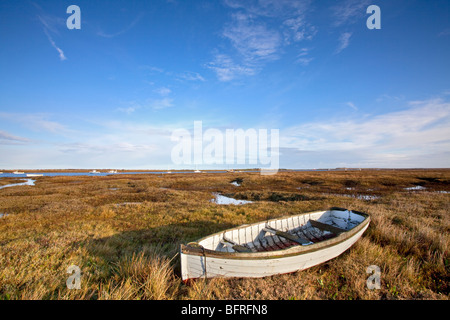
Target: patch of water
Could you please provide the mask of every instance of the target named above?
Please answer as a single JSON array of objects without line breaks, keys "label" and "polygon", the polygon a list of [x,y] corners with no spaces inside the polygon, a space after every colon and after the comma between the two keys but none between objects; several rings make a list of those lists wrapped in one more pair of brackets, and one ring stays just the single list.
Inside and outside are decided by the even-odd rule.
[{"label": "patch of water", "polygon": [[28,180],[22,183],[10,184],[2,186],[0,186],[0,189],[4,189],[2,188],[17,186],[28,185],[32,186],[35,185],[35,180],[31,179],[26,179]]},{"label": "patch of water", "polygon": [[239,187],[240,186],[242,185],[238,183],[239,182],[234,181],[230,183],[235,186],[237,186]]},{"label": "patch of water", "polygon": [[9,215],[10,214],[4,213],[0,213],[0,218],[3,218]]},{"label": "patch of water", "polygon": [[215,197],[215,199],[212,199],[211,202],[221,205],[231,205],[229,204],[236,205],[241,205],[245,204],[252,203],[252,201],[244,200],[238,200],[228,197],[218,194],[213,193],[213,194]]},{"label": "patch of water", "polygon": [[380,198],[379,196],[371,195],[357,195],[356,198],[364,200],[375,200]]},{"label": "patch of water", "polygon": [[418,185],[419,186],[404,188],[404,190],[412,191],[416,191],[425,190],[426,188],[422,186]]},{"label": "patch of water", "polygon": [[121,206],[137,205],[141,205],[143,203],[141,202],[125,202],[121,203],[118,203],[114,205],[118,207]]}]

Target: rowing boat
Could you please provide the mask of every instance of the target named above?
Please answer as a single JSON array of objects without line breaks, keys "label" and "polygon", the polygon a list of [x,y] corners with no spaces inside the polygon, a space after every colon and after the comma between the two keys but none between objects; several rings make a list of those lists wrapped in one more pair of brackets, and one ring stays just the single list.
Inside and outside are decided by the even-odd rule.
[{"label": "rowing boat", "polygon": [[180,245],[181,269],[182,280],[186,281],[190,279],[222,277],[256,278],[299,271],[322,263],[338,256],[351,247],[362,235],[369,225],[370,221],[369,215],[362,212],[334,207],[328,210],[299,214],[241,226],[213,234],[194,242]]}]

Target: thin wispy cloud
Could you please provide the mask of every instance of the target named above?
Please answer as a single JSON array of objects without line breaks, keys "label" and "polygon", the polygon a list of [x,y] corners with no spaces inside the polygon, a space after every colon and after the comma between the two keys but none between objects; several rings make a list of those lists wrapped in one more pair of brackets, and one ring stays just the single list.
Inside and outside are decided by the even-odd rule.
[{"label": "thin wispy cloud", "polygon": [[136,16],[134,20],[128,25],[122,29],[117,32],[113,33],[107,33],[101,30],[97,32],[97,35],[106,38],[113,38],[122,35],[126,33],[136,26],[143,17],[144,15],[145,14],[141,13],[137,16]]},{"label": "thin wispy cloud", "polygon": [[346,0],[344,1],[339,1],[336,5],[331,8],[334,19],[334,26],[342,26],[342,25],[355,23],[357,21],[361,18],[365,16],[367,7],[372,3],[368,0]]},{"label": "thin wispy cloud", "polygon": [[248,12],[259,16],[272,17],[281,17],[285,18],[290,17],[294,15],[298,15],[308,10],[311,3],[311,1],[307,0],[300,1],[284,0],[224,0],[225,4],[230,7],[234,9],[242,9]]},{"label": "thin wispy cloud", "polygon": [[166,71],[163,69],[158,67],[146,65],[143,65],[139,66],[139,69],[142,70],[149,72],[151,74],[158,74],[163,73]]},{"label": "thin wispy cloud", "polygon": [[242,14],[247,15],[256,19],[261,19],[270,22],[275,22],[279,26],[270,30],[283,35],[284,45],[303,40],[311,40],[317,32],[317,28],[309,22],[307,20],[307,13],[310,11],[311,1],[269,0],[260,1],[248,0],[227,0],[225,2],[228,7],[235,9],[240,9],[239,13]]},{"label": "thin wispy cloud", "polygon": [[261,59],[277,59],[277,52],[281,43],[281,39],[280,35],[277,31],[269,29],[263,23],[255,21],[252,16],[247,14],[238,13],[233,15],[232,22],[224,29],[223,36],[229,39],[236,50],[243,56],[245,61],[252,62]]},{"label": "thin wispy cloud", "polygon": [[402,95],[395,95],[395,96],[387,94],[381,94],[376,100],[376,102],[394,101],[401,101],[405,99],[406,98]]},{"label": "thin wispy cloud", "polygon": [[34,131],[47,132],[55,134],[60,134],[62,135],[72,133],[73,131],[63,124],[54,120],[50,120],[51,116],[47,114],[33,113],[14,113],[0,112],[0,119],[8,120],[8,121],[21,124],[23,126]]},{"label": "thin wispy cloud", "polygon": [[51,44],[57,51],[59,55],[60,60],[62,61],[67,60],[66,56],[64,54],[63,50],[58,47],[52,38],[47,31],[47,30],[44,29],[45,33],[46,34],[48,39]]},{"label": "thin wispy cloud", "polygon": [[287,28],[283,31],[285,43],[289,45],[292,41],[297,42],[304,40],[312,40],[317,33],[317,28],[310,24],[305,21],[304,15],[298,17],[285,20],[282,24]]},{"label": "thin wispy cloud", "polygon": [[[230,21],[224,27],[222,35],[232,45],[226,54],[223,49],[215,55],[215,59],[209,64],[209,68],[214,70],[220,81],[229,81],[243,75],[254,75],[268,63],[281,58],[285,47],[301,41],[311,40],[317,32],[317,28],[309,23],[306,18],[306,13],[309,9],[310,1],[294,1],[276,0],[254,1],[228,0],[224,2],[227,7],[235,10],[230,16]],[[314,58],[310,57],[299,57],[297,62],[306,66]]]},{"label": "thin wispy cloud", "polygon": [[194,81],[199,81],[203,82],[207,80],[200,74],[196,72],[191,72],[187,71],[189,72],[184,72],[180,74],[177,75],[177,80]]},{"label": "thin wispy cloud", "polygon": [[220,81],[229,81],[234,79],[237,77],[244,75],[248,76],[255,74],[257,70],[255,66],[247,65],[240,65],[234,62],[232,58],[227,55],[223,54],[216,54],[214,61],[210,62],[206,67],[215,71],[217,76]]},{"label": "thin wispy cloud", "polygon": [[306,66],[315,58],[308,56],[310,49],[306,48],[302,48],[297,56],[297,58],[296,62],[304,66]]},{"label": "thin wispy cloud", "polygon": [[341,52],[346,48],[348,47],[350,43],[350,39],[352,35],[353,34],[349,32],[345,32],[341,34],[338,40],[339,43],[337,49],[335,50],[335,54],[337,54]]},{"label": "thin wispy cloud", "polygon": [[154,92],[162,96],[166,96],[170,94],[172,92],[169,88],[165,87],[160,87],[162,88],[158,88],[154,90]]},{"label": "thin wispy cloud", "polygon": [[350,102],[346,102],[346,105],[353,109],[353,110],[357,111],[358,109],[357,107],[353,102],[349,101]]},{"label": "thin wispy cloud", "polygon": [[[405,110],[370,117],[366,116],[351,119],[308,123],[286,129],[281,133],[283,147],[312,152],[348,152],[359,153],[360,156],[365,153],[378,161],[384,161],[383,166],[392,166],[391,162],[395,157],[399,162],[409,160],[412,164],[415,157],[428,158],[428,162],[432,163],[432,156],[444,150],[450,150],[450,103],[439,99],[434,100],[409,102]],[[450,162],[448,158],[439,160]]]},{"label": "thin wispy cloud", "polygon": [[124,104],[125,106],[114,109],[119,112],[125,113],[129,115],[134,113],[140,110],[148,110],[150,109],[155,110],[159,110],[172,107],[174,106],[174,98],[169,97],[170,89],[164,88],[160,88],[153,91],[161,97],[156,98],[152,98],[146,99],[142,101],[130,101]]},{"label": "thin wispy cloud", "polygon": [[174,99],[167,97],[163,97],[165,98],[157,99],[153,99],[149,101],[149,106],[153,109],[157,110],[172,107],[174,106],[174,102],[173,104]]},{"label": "thin wispy cloud", "polygon": [[128,114],[128,115],[133,113],[141,107],[137,105],[134,106],[124,107],[120,107],[116,109],[118,111]]},{"label": "thin wispy cloud", "polygon": [[31,141],[27,138],[25,138],[18,136],[14,135],[2,130],[0,130],[0,144],[20,144],[29,142]]},{"label": "thin wispy cloud", "polygon": [[[140,168],[156,168],[162,163],[167,163],[171,156],[167,154],[167,146],[172,144],[171,139],[171,135],[176,125],[172,127],[166,127],[163,125],[156,126],[143,123],[137,123],[132,121],[118,120],[111,121],[103,119],[95,123],[96,127],[96,132],[83,139],[76,139],[72,142],[59,143],[54,145],[52,151],[57,154],[59,158],[72,163],[74,158],[79,161],[71,166],[79,167],[117,167],[122,168],[124,163],[132,163],[131,167]],[[167,169],[165,164],[163,169]]]},{"label": "thin wispy cloud", "polygon": [[448,28],[444,30],[439,33],[438,36],[441,37],[450,36],[450,29]]},{"label": "thin wispy cloud", "polygon": [[64,25],[65,27],[65,20],[59,17],[52,16],[45,13],[43,11],[40,7],[39,9],[42,13],[38,15],[37,16],[37,17],[45,29],[54,34],[59,35],[59,31]]},{"label": "thin wispy cloud", "polygon": [[57,45],[50,34],[50,33],[59,34],[58,30],[58,26],[62,23],[60,18],[56,18],[46,15],[44,16],[38,15],[38,18],[41,23],[43,27],[44,32],[53,48],[58,52],[60,60],[62,61],[67,60],[67,58],[64,53],[62,49],[59,47]]}]

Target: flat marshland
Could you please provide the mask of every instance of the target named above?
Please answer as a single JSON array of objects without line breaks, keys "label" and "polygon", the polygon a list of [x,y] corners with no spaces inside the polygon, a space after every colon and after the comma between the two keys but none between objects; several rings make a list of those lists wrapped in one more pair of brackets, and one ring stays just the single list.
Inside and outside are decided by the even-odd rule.
[{"label": "flat marshland", "polygon": [[[385,170],[282,172],[271,176],[262,176],[258,173],[147,174],[95,176],[36,177],[34,186],[17,186],[0,189],[0,299],[339,299],[449,299],[450,187],[450,170]],[[180,245],[228,228],[278,217],[325,209],[335,206],[366,212],[371,215],[371,224],[359,241],[337,258],[303,271],[258,279],[222,279],[198,280],[186,285],[181,281],[178,250]],[[70,275],[66,272],[71,265],[79,266],[81,273],[80,289],[68,289],[66,282]],[[380,267],[380,289],[367,288],[367,268],[374,265]],[[243,205],[220,205],[211,201],[216,193],[237,199],[253,201]],[[3,178],[0,185],[21,182],[20,179]]]}]

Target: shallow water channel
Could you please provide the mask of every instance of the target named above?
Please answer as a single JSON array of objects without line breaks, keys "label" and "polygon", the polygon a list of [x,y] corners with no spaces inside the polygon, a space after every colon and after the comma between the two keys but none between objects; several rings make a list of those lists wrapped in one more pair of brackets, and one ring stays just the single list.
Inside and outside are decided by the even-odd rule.
[{"label": "shallow water channel", "polygon": [[0,186],[0,189],[3,189],[4,188],[16,186],[29,185],[33,186],[35,184],[35,180],[31,179],[26,179],[26,181],[21,183],[7,184],[9,185]]},{"label": "shallow water channel", "polygon": [[213,193],[215,199],[212,199],[211,202],[222,205],[231,205],[229,204],[236,205],[240,205],[250,203],[252,203],[252,201],[244,200],[238,200],[228,197],[215,193]]}]

